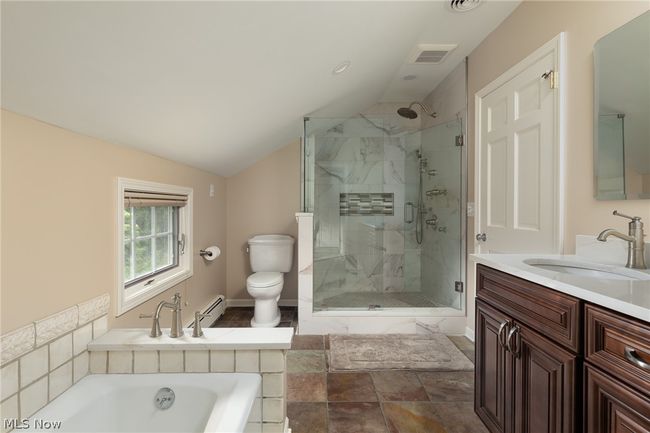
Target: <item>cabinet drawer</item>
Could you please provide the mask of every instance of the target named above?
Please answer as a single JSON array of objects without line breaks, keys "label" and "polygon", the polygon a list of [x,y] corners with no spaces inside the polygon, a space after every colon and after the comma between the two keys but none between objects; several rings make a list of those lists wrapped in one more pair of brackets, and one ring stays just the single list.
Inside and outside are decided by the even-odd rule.
[{"label": "cabinet drawer", "polygon": [[541,334],[577,353],[580,348],[580,341],[581,305],[578,299],[528,281],[482,265],[477,265],[477,297],[486,301],[497,307],[517,321],[527,325]]},{"label": "cabinet drawer", "polygon": [[585,307],[586,337],[585,356],[588,361],[627,383],[650,395],[650,324],[639,321],[587,303]]},{"label": "cabinet drawer", "polygon": [[593,367],[585,365],[585,414],[584,431],[590,433],[650,433],[650,400],[646,397]]}]

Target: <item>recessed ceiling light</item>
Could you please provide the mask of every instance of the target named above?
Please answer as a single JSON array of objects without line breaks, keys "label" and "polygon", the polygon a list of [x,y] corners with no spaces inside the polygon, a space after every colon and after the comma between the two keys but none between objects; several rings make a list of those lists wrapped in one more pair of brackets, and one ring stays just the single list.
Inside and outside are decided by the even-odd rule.
[{"label": "recessed ceiling light", "polygon": [[337,65],[332,71],[332,74],[335,75],[341,74],[347,70],[351,64],[350,60],[346,60]]},{"label": "recessed ceiling light", "polygon": [[415,75],[406,75],[401,78],[405,81],[409,81],[414,80],[418,77]]}]

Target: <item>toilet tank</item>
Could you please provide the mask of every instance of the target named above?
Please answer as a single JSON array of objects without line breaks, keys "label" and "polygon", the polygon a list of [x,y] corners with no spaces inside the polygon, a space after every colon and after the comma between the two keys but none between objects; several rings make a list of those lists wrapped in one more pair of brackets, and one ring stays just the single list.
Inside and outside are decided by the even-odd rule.
[{"label": "toilet tank", "polygon": [[270,234],[268,235],[258,235],[248,239],[250,264],[253,272],[279,272],[286,273],[290,271],[292,267],[293,249],[294,239],[287,235]]}]

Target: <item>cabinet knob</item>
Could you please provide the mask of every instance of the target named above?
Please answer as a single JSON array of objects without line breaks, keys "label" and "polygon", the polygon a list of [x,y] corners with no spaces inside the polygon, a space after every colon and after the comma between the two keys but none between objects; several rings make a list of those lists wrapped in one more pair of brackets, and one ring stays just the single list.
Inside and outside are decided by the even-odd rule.
[{"label": "cabinet knob", "polygon": [[476,240],[479,241],[485,242],[487,239],[486,233],[480,233],[476,235]]}]

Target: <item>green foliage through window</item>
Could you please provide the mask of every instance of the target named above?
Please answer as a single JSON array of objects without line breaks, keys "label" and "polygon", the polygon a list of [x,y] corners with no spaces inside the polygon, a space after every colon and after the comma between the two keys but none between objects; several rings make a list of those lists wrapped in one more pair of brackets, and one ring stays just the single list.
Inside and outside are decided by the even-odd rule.
[{"label": "green foliage through window", "polygon": [[133,284],[141,280],[178,264],[178,247],[176,242],[178,229],[178,208],[169,206],[152,206],[148,207],[132,207],[124,210],[124,230],[123,234],[124,242],[124,275],[125,287]]}]

